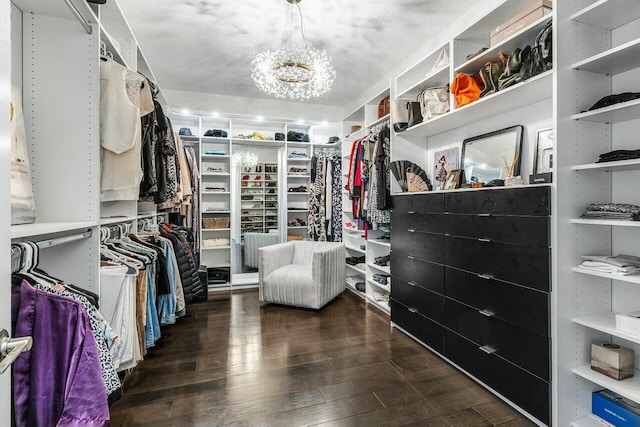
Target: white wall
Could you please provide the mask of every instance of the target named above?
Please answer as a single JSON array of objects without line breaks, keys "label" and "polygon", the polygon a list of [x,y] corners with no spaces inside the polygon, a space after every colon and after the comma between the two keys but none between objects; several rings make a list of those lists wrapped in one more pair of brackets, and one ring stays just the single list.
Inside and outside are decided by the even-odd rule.
[{"label": "white wall", "polygon": [[163,89],[163,92],[172,111],[179,113],[184,109],[197,113],[208,114],[215,112],[226,115],[245,115],[249,118],[261,115],[268,119],[302,119],[308,122],[337,122],[341,121],[344,115],[344,108],[297,102],[287,102],[280,100],[262,99],[183,91]]}]

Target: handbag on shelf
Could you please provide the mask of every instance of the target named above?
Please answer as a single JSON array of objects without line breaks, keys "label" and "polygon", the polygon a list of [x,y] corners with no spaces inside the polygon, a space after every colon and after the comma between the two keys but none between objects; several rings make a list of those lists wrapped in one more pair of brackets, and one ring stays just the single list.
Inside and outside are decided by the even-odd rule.
[{"label": "handbag on shelf", "polygon": [[391,117],[391,121],[393,124],[394,131],[397,133],[405,131],[408,127],[409,118],[407,106],[407,103],[412,101],[405,99],[396,99],[390,102]]},{"label": "handbag on shelf", "polygon": [[532,77],[552,69],[553,65],[552,58],[552,21],[549,22],[540,32],[537,36],[531,53],[532,65],[530,75]]},{"label": "handbag on shelf", "polygon": [[484,87],[481,77],[478,75],[472,75],[461,73],[457,73],[451,85],[451,93],[455,96],[456,102],[456,108],[459,108],[479,99],[479,96]]},{"label": "handbag on shelf", "polygon": [[504,58],[505,65],[504,70],[498,81],[498,90],[502,90],[521,82],[525,80],[531,75],[531,46],[527,45],[524,49],[516,48],[509,57],[500,56]]},{"label": "handbag on shelf", "polygon": [[390,96],[388,96],[383,99],[380,102],[378,106],[378,118],[382,118],[390,113]]},{"label": "handbag on shelf", "polygon": [[433,116],[447,113],[450,109],[449,98],[449,88],[447,84],[446,86],[428,88],[422,91],[418,96],[418,102],[420,103],[421,113],[424,119],[428,120],[432,118]]},{"label": "handbag on shelf", "polygon": [[406,108],[408,112],[408,129],[423,122],[423,117],[421,111],[420,103],[415,101],[410,101],[406,103]]},{"label": "handbag on shelf", "polygon": [[479,95],[480,98],[487,96],[496,92],[500,89],[498,84],[500,76],[504,73],[504,61],[496,62],[489,61],[485,63],[483,67],[480,71],[480,76],[484,84],[484,88]]}]

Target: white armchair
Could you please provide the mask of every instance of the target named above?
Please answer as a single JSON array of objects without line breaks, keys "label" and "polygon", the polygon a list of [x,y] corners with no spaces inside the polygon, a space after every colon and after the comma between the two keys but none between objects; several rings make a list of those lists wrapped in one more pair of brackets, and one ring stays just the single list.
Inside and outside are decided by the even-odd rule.
[{"label": "white armchair", "polygon": [[345,262],[346,255],[344,243],[304,241],[293,241],[259,248],[259,297],[261,301],[315,309],[319,309],[345,290],[346,271]]}]

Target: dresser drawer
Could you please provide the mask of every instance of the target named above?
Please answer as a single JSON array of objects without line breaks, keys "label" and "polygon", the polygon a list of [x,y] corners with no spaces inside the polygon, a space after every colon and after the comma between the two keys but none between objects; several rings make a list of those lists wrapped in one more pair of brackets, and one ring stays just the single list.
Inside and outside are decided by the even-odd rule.
[{"label": "dresser drawer", "polygon": [[391,235],[391,240],[392,250],[400,252],[408,255],[412,255],[424,260],[441,263],[444,263],[444,235],[438,234],[419,232],[412,229],[403,229],[393,228]]},{"label": "dresser drawer", "polygon": [[451,331],[445,329],[445,355],[455,363],[462,367],[468,372],[504,396],[530,413],[544,423],[550,426],[550,384],[540,379],[494,354],[489,354],[479,349],[477,345]]},{"label": "dresser drawer", "polygon": [[416,309],[411,309],[393,299],[390,300],[391,310],[391,321],[398,326],[402,328],[419,340],[433,349],[441,353],[444,349],[443,327],[418,313]]},{"label": "dresser drawer", "polygon": [[486,316],[473,308],[446,298],[445,303],[445,326],[463,336],[477,345],[492,349],[496,355],[508,360],[526,370],[547,381],[549,380],[550,350],[549,338],[535,334],[529,330],[515,326],[495,317]]},{"label": "dresser drawer", "polygon": [[392,281],[393,285],[391,289],[391,296],[393,299],[409,308],[416,309],[422,315],[440,324],[444,323],[444,296],[425,289],[414,283],[405,281],[397,277],[393,276]]},{"label": "dresser drawer", "polygon": [[395,276],[407,282],[411,282],[423,288],[442,294],[444,293],[444,266],[423,260],[413,256],[404,254],[399,252],[394,248],[390,256],[391,266],[391,270]]},{"label": "dresser drawer", "polygon": [[476,274],[470,273],[452,268],[445,267],[445,295],[450,298],[466,304],[478,310],[483,310],[504,321],[529,330],[541,336],[550,337],[549,318],[549,294],[539,291],[515,285],[494,279],[481,277]]},{"label": "dresser drawer", "polygon": [[393,210],[395,214],[396,210],[402,214],[411,212],[418,213],[440,213],[444,212],[444,194],[440,193],[434,194],[419,194],[413,195],[393,196]]},{"label": "dresser drawer", "polygon": [[463,237],[488,239],[494,241],[535,246],[549,246],[549,218],[528,216],[523,217],[487,214],[480,215],[464,214],[446,214],[444,220],[444,233],[449,235]]},{"label": "dresser drawer", "polygon": [[445,193],[445,212],[452,213],[483,214],[536,216],[550,216],[550,187],[540,187],[518,188],[470,191],[462,191]]},{"label": "dresser drawer", "polygon": [[546,247],[519,245],[490,241],[486,241],[450,236],[445,236],[445,263],[450,266],[476,273],[548,292],[550,280],[550,249]]},{"label": "dresser drawer", "polygon": [[401,212],[394,210],[391,224],[394,232],[398,229],[410,230],[425,232],[444,234],[445,224],[445,218],[448,215],[435,213],[413,213]]}]

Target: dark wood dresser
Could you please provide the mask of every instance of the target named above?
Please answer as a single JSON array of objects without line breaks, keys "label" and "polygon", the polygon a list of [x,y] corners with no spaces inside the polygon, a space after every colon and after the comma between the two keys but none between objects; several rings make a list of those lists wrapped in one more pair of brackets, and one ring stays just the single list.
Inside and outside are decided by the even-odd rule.
[{"label": "dark wood dresser", "polygon": [[391,241],[391,320],[394,325],[412,336],[544,423],[550,423],[551,373],[550,305],[551,278],[550,217],[550,186],[535,186],[394,196]]}]

